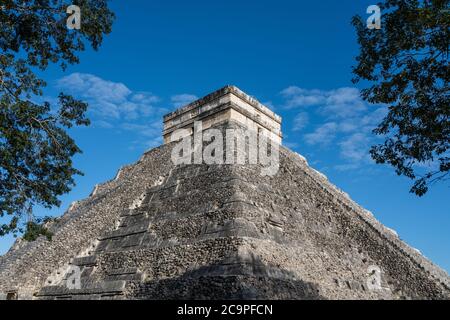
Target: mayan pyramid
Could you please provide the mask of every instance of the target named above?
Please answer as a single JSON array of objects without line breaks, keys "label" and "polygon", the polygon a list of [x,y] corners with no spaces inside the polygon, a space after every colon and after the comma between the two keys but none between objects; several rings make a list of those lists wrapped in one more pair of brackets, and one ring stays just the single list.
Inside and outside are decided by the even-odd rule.
[{"label": "mayan pyramid", "polygon": [[164,117],[164,144],[147,152],[134,164],[120,169],[114,179],[96,187],[89,198],[75,203],[49,227],[54,235],[50,242],[42,236],[32,243],[18,240],[8,253],[0,258],[0,297],[4,299],[448,299],[450,295],[450,282],[447,274],[421,255],[419,251],[402,242],[394,231],[381,225],[370,212],[360,207],[343,192],[329,182],[325,176],[310,167],[302,156],[284,147],[279,146],[279,168],[275,175],[261,175],[261,164],[173,164],[172,151],[178,142],[170,140],[171,134],[181,127],[193,134],[195,121],[202,121],[204,128],[256,130],[278,144],[282,141],[281,118],[254,99],[233,86],[227,86]]}]

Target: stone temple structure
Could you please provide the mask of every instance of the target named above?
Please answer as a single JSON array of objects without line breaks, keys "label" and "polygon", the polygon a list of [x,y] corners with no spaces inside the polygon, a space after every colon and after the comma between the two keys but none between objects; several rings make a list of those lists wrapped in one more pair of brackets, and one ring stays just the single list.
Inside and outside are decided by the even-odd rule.
[{"label": "stone temple structure", "polygon": [[279,146],[279,169],[275,175],[262,176],[259,164],[174,164],[171,155],[177,141],[171,141],[171,133],[182,128],[193,134],[194,121],[201,120],[205,129],[249,128],[281,144],[281,118],[264,106],[235,87],[227,86],[164,117],[164,145],[146,152],[135,164],[120,169],[115,179],[97,186],[89,198],[75,203],[49,227],[54,234],[51,242],[43,237],[34,242],[17,241],[8,253],[0,258],[0,298],[7,299],[448,299],[450,295],[449,276],[414,249],[400,240],[396,233],[378,222],[371,213],[359,206],[318,172],[310,167],[304,158],[284,147]]}]

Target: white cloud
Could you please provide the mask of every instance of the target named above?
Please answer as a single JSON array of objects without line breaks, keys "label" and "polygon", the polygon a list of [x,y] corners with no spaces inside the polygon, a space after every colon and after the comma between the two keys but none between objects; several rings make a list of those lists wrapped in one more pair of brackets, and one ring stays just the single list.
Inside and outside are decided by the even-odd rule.
[{"label": "white cloud", "polygon": [[358,88],[345,87],[331,90],[306,89],[292,86],[283,90],[281,94],[285,100],[284,107],[288,109],[301,108],[301,112],[296,115],[293,122],[292,131],[298,131],[304,128],[309,121],[315,123],[313,130],[303,135],[304,142],[309,145],[321,147],[330,145],[332,142],[336,144],[338,155],[345,162],[334,167],[339,170],[348,170],[357,168],[364,164],[371,163],[369,149],[376,139],[372,131],[387,113],[387,108],[383,106],[376,106],[368,105],[361,97]]},{"label": "white cloud", "polygon": [[299,131],[303,129],[308,125],[309,121],[309,117],[307,113],[305,112],[301,112],[294,118],[293,125],[293,131]]},{"label": "white cloud", "polygon": [[133,102],[147,104],[154,104],[160,101],[160,99],[156,96],[143,92],[139,92],[141,93],[136,93],[132,95],[131,99]]},{"label": "white cloud", "polygon": [[95,121],[93,125],[96,127],[106,129],[110,129],[114,128],[114,125],[106,121],[102,120],[99,120]]},{"label": "white cloud", "polygon": [[303,107],[307,106],[311,106],[320,104],[324,102],[326,98],[323,91],[319,90],[311,90],[300,88],[295,86],[291,86],[283,90],[281,94],[286,100],[285,106],[289,108]]},{"label": "white cloud", "polygon": [[349,161],[353,163],[358,163],[370,160],[369,152],[370,140],[369,136],[364,133],[355,133],[342,139],[343,140],[339,143],[341,156]]},{"label": "white cloud", "polygon": [[199,98],[195,95],[189,94],[179,94],[171,97],[171,101],[173,106],[176,108],[178,108],[186,105],[198,99]]},{"label": "white cloud", "polygon": [[145,124],[127,123],[123,123],[120,127],[125,130],[132,131],[138,133],[143,136],[148,137],[152,137],[161,135],[162,129],[162,123],[160,124],[155,123],[153,124]]},{"label": "white cloud", "polygon": [[353,104],[356,102],[362,102],[362,99],[361,99],[359,90],[356,88],[344,87],[338,89],[325,92],[325,94],[327,97],[327,104],[336,104],[340,105],[347,104]]},{"label": "white cloud", "polygon": [[59,80],[58,81],[58,85],[68,90],[79,93],[84,97],[89,98],[93,98],[106,101],[115,102],[120,102],[125,101],[127,96],[131,95],[131,91],[123,84],[101,79],[99,77],[89,74],[77,73],[73,73]]},{"label": "white cloud", "polygon": [[367,110],[366,104],[365,103],[360,96],[359,90],[355,88],[345,87],[329,91],[314,89],[311,90],[292,86],[281,91],[281,95],[286,99],[285,107],[290,108],[307,107],[316,106],[323,115],[329,118],[344,118],[356,115]]},{"label": "white cloud", "polygon": [[356,163],[347,163],[343,164],[335,165],[333,168],[338,171],[348,171],[355,170],[360,168],[360,164]]},{"label": "white cloud", "polygon": [[326,93],[326,97],[325,104],[321,106],[319,111],[325,116],[329,118],[336,118],[347,119],[351,117],[357,116],[366,111],[367,111],[367,107],[365,103],[360,96],[359,90],[355,88],[339,88],[339,89],[330,91]]},{"label": "white cloud", "polygon": [[125,84],[106,80],[91,74],[73,73],[57,81],[57,86],[61,89],[70,94],[89,103],[89,116],[94,127],[104,129],[117,129],[133,135],[132,145],[149,148],[161,144],[162,120],[163,114],[167,113],[167,109],[158,107],[159,97],[149,92],[135,92],[128,88]]},{"label": "white cloud", "polygon": [[345,119],[347,120],[342,120],[339,124],[339,129],[341,132],[348,133],[354,132],[354,131],[359,129],[360,125],[359,123],[355,123],[354,119]]},{"label": "white cloud", "polygon": [[338,130],[338,125],[334,122],[328,122],[316,128],[314,132],[303,135],[306,142],[307,144],[313,145],[315,144],[324,146],[327,145],[332,142],[336,134],[337,128]]},{"label": "white cloud", "polygon": [[158,97],[148,92],[133,92],[123,83],[109,81],[91,74],[73,73],[58,80],[57,86],[69,93],[88,102],[90,106],[90,111],[99,118],[106,119],[124,119],[129,120],[151,115],[154,110],[153,104],[159,101]]}]

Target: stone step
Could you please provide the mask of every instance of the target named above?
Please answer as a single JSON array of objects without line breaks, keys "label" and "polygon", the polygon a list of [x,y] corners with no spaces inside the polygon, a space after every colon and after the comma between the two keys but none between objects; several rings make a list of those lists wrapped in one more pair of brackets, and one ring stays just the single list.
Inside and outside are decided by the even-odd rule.
[{"label": "stone step", "polygon": [[130,227],[121,228],[116,230],[111,231],[100,237],[99,240],[106,240],[115,238],[119,238],[137,234],[144,233],[146,232],[149,226],[149,222],[145,222],[145,223],[137,225]]},{"label": "stone step", "polygon": [[110,271],[107,275],[107,280],[113,281],[119,280],[140,281],[144,280],[145,277],[143,273],[141,272],[136,268],[126,268],[124,269],[115,269]]},{"label": "stone step", "polygon": [[71,262],[71,264],[81,267],[90,266],[95,266],[97,263],[95,254],[90,256],[78,257],[73,258]]},{"label": "stone step", "polygon": [[119,230],[123,228],[127,228],[148,223],[149,220],[146,213],[142,212],[141,214],[137,215],[130,216],[126,216],[122,217],[122,219],[118,228]]},{"label": "stone step", "polygon": [[122,268],[120,269],[113,269],[108,272],[108,275],[117,275],[130,274],[134,274],[140,272],[138,268]]},{"label": "stone step", "polygon": [[117,238],[112,238],[100,241],[100,242],[96,249],[96,252],[126,250],[133,247],[139,246],[142,242],[145,235],[145,232],[139,233]]},{"label": "stone step", "polygon": [[83,288],[79,289],[70,289],[65,286],[47,286],[42,288],[36,296],[38,297],[62,297],[66,296],[87,295],[118,295],[123,294],[124,289],[127,281],[121,280],[116,281],[105,281],[97,283],[87,284]]}]

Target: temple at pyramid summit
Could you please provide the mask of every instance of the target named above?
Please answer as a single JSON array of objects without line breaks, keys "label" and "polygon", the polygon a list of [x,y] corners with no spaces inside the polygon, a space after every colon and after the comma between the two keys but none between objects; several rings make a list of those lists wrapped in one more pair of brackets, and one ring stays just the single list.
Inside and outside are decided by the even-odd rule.
[{"label": "temple at pyramid summit", "polygon": [[[394,231],[384,226],[369,212],[350,199],[348,195],[329,182],[326,177],[309,166],[305,158],[282,145],[281,117],[234,86],[227,86],[164,116],[163,145],[148,151],[134,164],[121,168],[114,179],[96,186],[89,198],[73,203],[67,211],[48,226],[53,235],[52,241],[42,236],[32,243],[19,239],[0,260],[0,299],[313,299],[450,299],[450,280],[447,273],[432,263],[419,252],[402,241]],[[246,130],[258,133],[258,142],[263,136],[277,147],[279,165],[275,175],[261,175],[262,163],[202,163],[182,164],[173,162],[174,150],[183,139],[174,139],[173,133],[184,130],[185,136],[194,135],[197,122],[202,124],[201,130]],[[246,148],[251,149],[252,143],[246,143]]]}]

